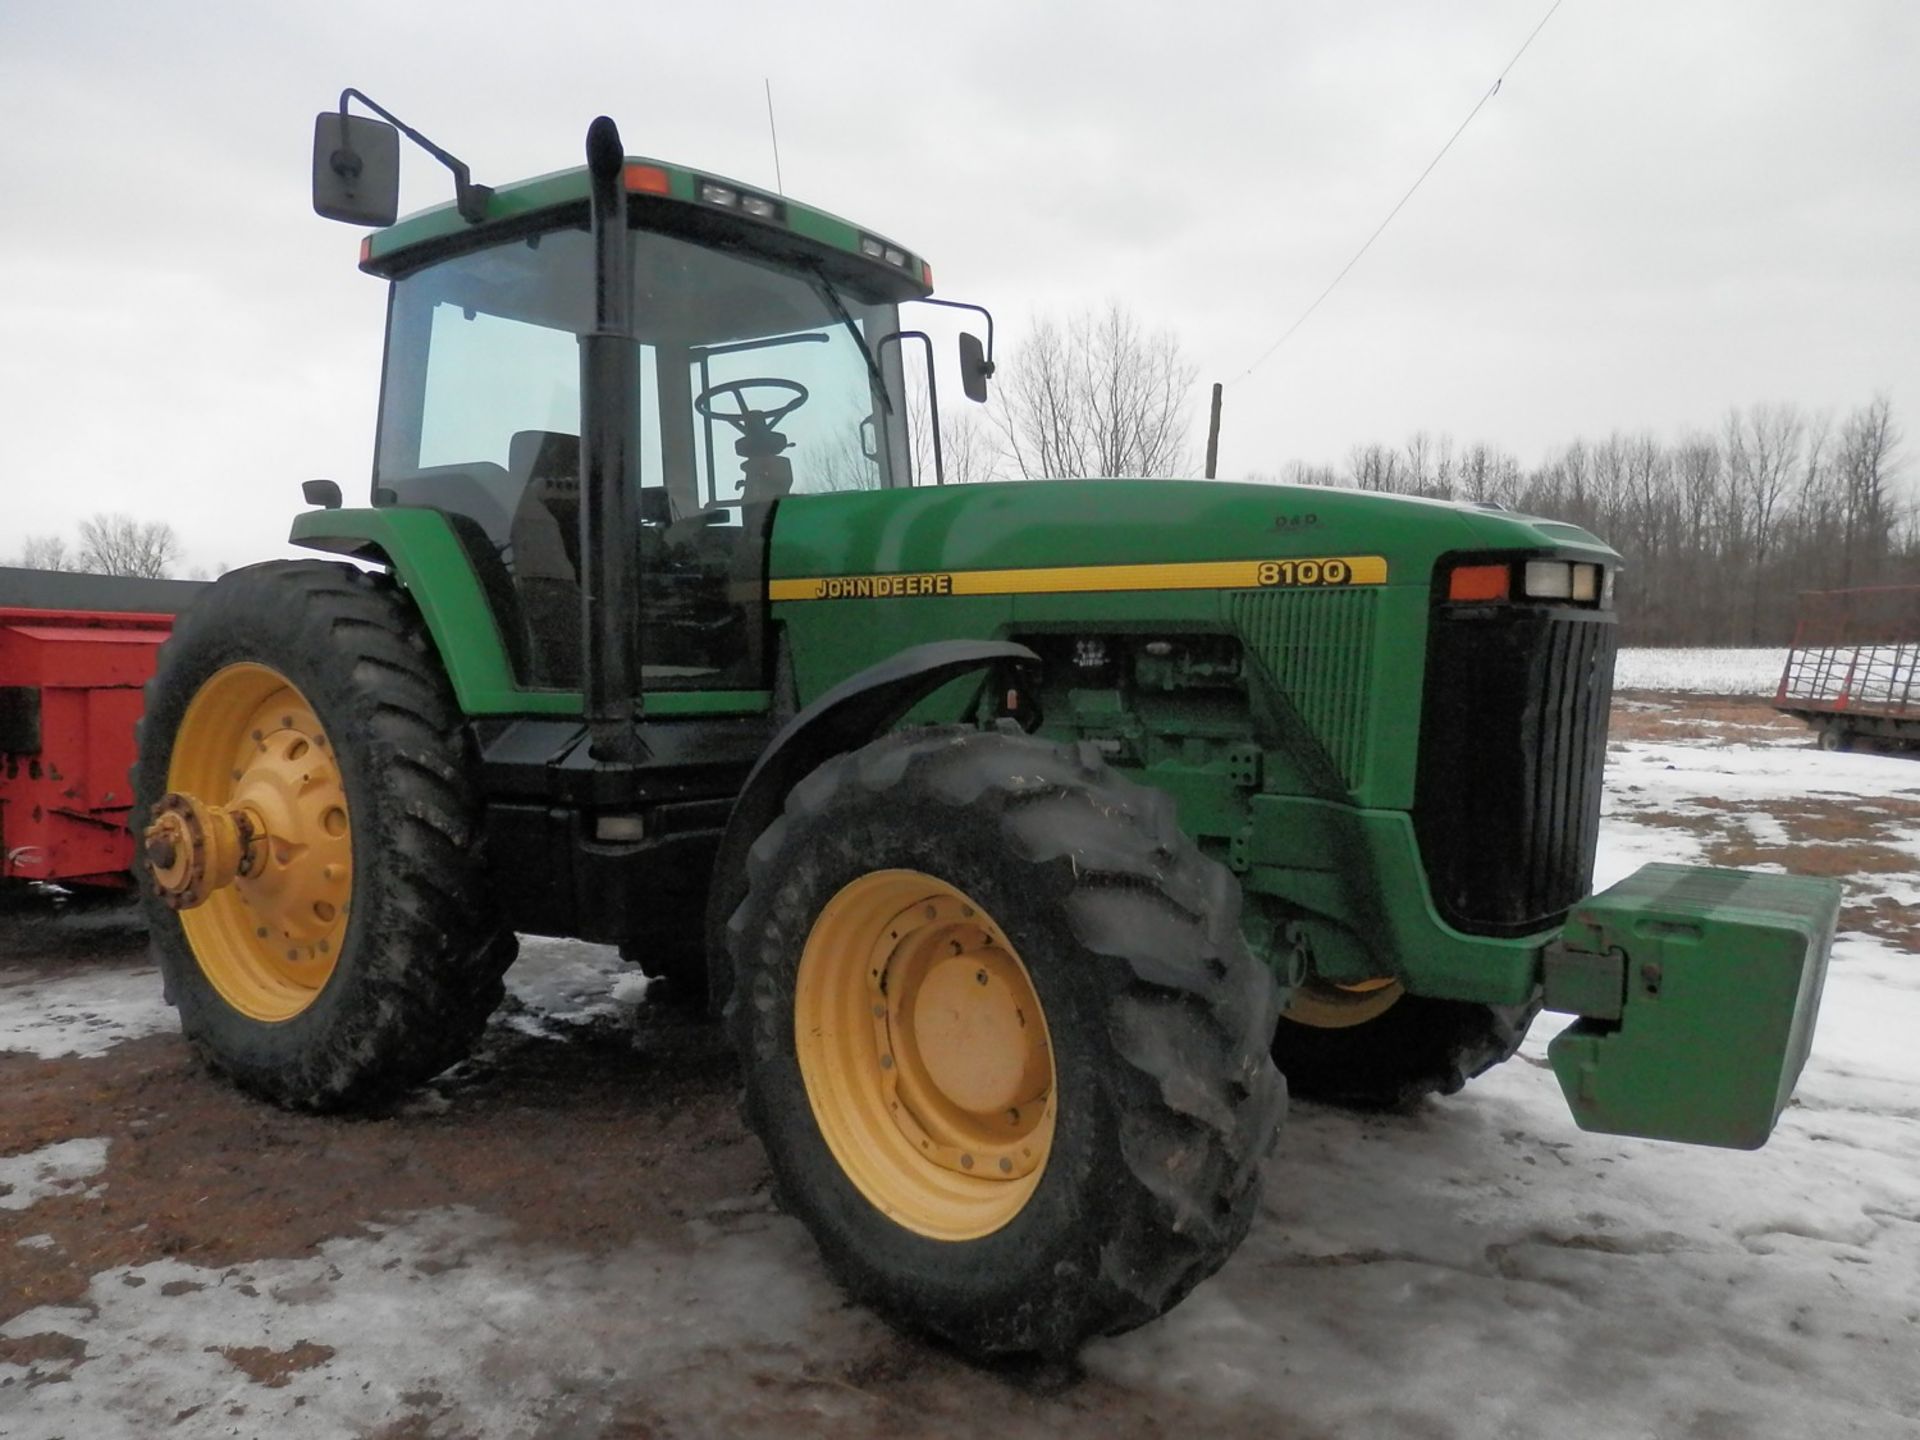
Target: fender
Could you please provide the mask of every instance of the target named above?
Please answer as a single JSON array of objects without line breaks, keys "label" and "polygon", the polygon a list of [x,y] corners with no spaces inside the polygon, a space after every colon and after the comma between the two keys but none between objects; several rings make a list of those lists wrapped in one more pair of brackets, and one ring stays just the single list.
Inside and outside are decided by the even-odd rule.
[{"label": "fender", "polygon": [[1007,641],[946,640],[909,647],[832,687],[795,715],[776,735],[748,776],[734,804],[715,861],[706,920],[710,1007],[717,1013],[731,985],[731,972],[724,959],[726,923],[747,892],[746,861],[752,844],[780,813],[787,794],[799,780],[830,758],[857,748],[890,729],[930,694],[969,673],[993,667],[1015,667],[1025,684],[1037,678],[1040,658],[1025,646]]},{"label": "fender", "polygon": [[[296,515],[288,538],[293,545],[386,566],[419,607],[465,714],[470,715],[580,714],[583,705],[579,693],[518,689],[507,645],[483,581],[445,513],[426,507],[382,506],[377,508],[314,510]],[[511,585],[503,572],[494,583]]]}]

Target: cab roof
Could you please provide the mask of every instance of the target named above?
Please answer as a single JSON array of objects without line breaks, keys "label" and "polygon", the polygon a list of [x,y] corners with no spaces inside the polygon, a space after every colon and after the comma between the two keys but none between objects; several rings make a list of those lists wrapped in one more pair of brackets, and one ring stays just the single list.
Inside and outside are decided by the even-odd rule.
[{"label": "cab roof", "polygon": [[[623,163],[623,182],[635,222],[643,227],[714,236],[767,251],[819,251],[837,261],[836,270],[853,261],[864,281],[903,301],[932,292],[932,271],[924,259],[893,241],[841,218],[729,178],[680,167],[647,157],[627,156]],[[359,266],[367,272],[389,278],[505,234],[540,228],[542,220],[559,221],[565,211],[577,208],[584,219],[590,196],[590,177],[585,165],[538,176],[494,189],[484,200],[485,218],[477,224],[464,219],[453,202],[422,210],[364,238]]]}]

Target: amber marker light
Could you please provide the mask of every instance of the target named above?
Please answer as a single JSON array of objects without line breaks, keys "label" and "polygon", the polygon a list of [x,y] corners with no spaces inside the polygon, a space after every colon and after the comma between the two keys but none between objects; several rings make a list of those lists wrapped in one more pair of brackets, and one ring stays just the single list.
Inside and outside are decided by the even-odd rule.
[{"label": "amber marker light", "polygon": [[629,164],[624,167],[623,176],[624,187],[628,192],[666,195],[670,193],[670,184],[668,174],[658,166]]},{"label": "amber marker light", "polygon": [[364,268],[370,262],[372,246],[372,235],[365,235],[361,240],[359,254],[359,265]]},{"label": "amber marker light", "polygon": [[1506,600],[1510,591],[1510,568],[1504,564],[1461,566],[1452,571],[1449,579],[1448,598],[1453,601],[1478,602]]}]

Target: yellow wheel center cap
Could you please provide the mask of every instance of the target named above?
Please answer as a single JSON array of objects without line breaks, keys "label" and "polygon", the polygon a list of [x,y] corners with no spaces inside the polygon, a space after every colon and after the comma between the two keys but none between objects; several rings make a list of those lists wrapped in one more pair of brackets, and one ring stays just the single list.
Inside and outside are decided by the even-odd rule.
[{"label": "yellow wheel center cap", "polygon": [[945,1097],[964,1110],[977,1114],[1006,1111],[1045,1087],[1045,1051],[1033,1043],[1014,988],[1020,977],[1008,977],[1009,961],[1003,951],[978,950],[935,962],[917,989],[912,1012],[913,1039],[929,1079]]},{"label": "yellow wheel center cap", "polygon": [[1045,1154],[1034,1139],[1051,1129],[1052,1056],[1037,997],[1023,967],[974,907],[950,892],[931,896],[894,915],[874,943],[867,968],[875,1003],[874,1041],[880,1053],[881,1077],[893,1123],[929,1163],[965,1174],[1010,1180],[1032,1173]]}]

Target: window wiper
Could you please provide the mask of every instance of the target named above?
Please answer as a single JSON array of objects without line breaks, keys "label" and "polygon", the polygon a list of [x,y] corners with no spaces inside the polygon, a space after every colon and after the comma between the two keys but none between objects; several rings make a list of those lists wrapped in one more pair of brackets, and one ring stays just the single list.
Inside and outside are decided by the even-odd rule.
[{"label": "window wiper", "polygon": [[817,289],[854,340],[867,366],[872,387],[889,417],[894,412],[881,369],[874,354],[838,293],[822,269],[817,266],[810,267],[810,273]]}]

